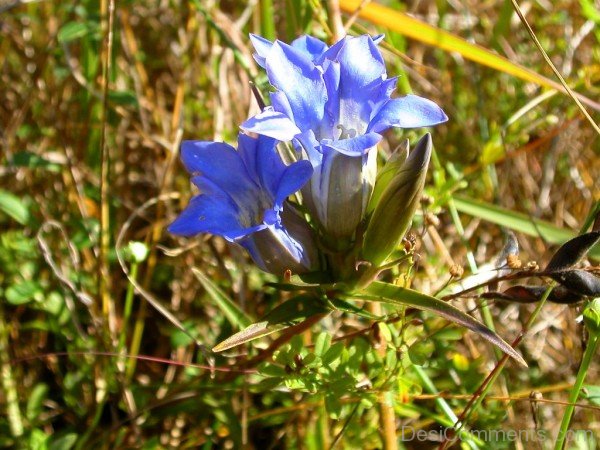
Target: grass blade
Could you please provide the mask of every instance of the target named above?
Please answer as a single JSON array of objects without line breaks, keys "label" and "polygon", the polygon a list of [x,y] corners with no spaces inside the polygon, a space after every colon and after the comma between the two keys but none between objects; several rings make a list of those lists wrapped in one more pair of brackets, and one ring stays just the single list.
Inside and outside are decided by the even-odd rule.
[{"label": "grass blade", "polygon": [[[546,221],[532,218],[522,213],[516,212],[499,206],[465,197],[454,196],[453,201],[458,211],[519,232],[535,237],[539,237],[552,244],[562,244],[575,237],[577,233],[573,231],[558,227]],[[588,254],[593,258],[599,261],[600,257],[600,248],[597,244]]]},{"label": "grass blade", "polygon": [[[485,48],[467,41],[459,37],[414,18],[406,14],[378,4],[372,3],[366,5],[360,10],[361,0],[340,0],[341,9],[351,14],[360,9],[359,15],[366,20],[390,29],[405,36],[449,52],[457,52],[465,58],[498,71],[506,73],[526,81],[531,82],[543,87],[554,89],[568,95],[567,91],[562,85],[531,70],[513,62],[502,56],[496,54]],[[600,112],[600,104],[578,93],[573,93],[579,100],[594,109]]]},{"label": "grass blade", "polygon": [[193,273],[203,286],[209,296],[217,306],[225,315],[231,324],[241,329],[248,327],[253,321],[240,309],[215,283],[197,268],[192,268]]}]

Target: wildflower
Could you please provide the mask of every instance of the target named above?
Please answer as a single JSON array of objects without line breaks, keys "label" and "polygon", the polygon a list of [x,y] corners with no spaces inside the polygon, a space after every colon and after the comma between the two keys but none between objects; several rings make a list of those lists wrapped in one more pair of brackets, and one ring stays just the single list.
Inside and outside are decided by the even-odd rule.
[{"label": "wildflower", "polygon": [[376,146],[382,138],[382,133],[391,127],[407,128],[432,126],[447,121],[447,116],[434,102],[415,95],[391,98],[397,79],[387,77],[384,60],[376,44],[382,37],[363,36],[346,37],[330,47],[315,38],[303,36],[289,45],[279,41],[272,43],[257,36],[251,36],[256,51],[255,60],[266,69],[269,81],[278,90],[271,94],[271,105],[242,125],[241,129],[293,143],[313,165],[314,172],[310,182],[302,190],[308,209],[328,236],[335,238],[350,238],[365,214],[376,176]]},{"label": "wildflower", "polygon": [[310,179],[313,170],[309,161],[298,161],[286,167],[275,148],[277,141],[268,137],[253,138],[240,133],[238,140],[238,150],[225,143],[198,141],[186,141],[182,144],[181,157],[186,168],[192,175],[192,181],[200,190],[200,194],[192,198],[188,206],[168,228],[171,233],[183,236],[193,236],[203,232],[218,235],[245,248],[260,268],[271,273],[283,274],[288,268],[297,273],[309,271],[316,257],[310,229],[304,220],[285,200],[297,191]]}]

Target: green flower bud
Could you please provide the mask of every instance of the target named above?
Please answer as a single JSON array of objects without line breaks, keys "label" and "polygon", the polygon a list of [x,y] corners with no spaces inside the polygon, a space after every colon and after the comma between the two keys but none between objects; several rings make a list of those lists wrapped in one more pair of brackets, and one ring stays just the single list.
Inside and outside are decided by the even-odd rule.
[{"label": "green flower bud", "polygon": [[432,143],[430,134],[426,134],[419,142],[399,169],[387,183],[373,208],[373,213],[366,231],[362,251],[362,258],[376,266],[380,266],[394,250],[408,229],[420,200],[432,151]]},{"label": "green flower bud", "polygon": [[399,171],[409,155],[409,140],[406,139],[395,149],[390,157],[376,175],[376,180],[374,189],[370,199],[367,211],[370,213],[374,210],[387,186],[388,186],[395,174]]},{"label": "green flower bud", "polygon": [[600,337],[600,298],[596,298],[589,303],[585,309],[583,313],[583,320],[587,329],[592,336]]}]

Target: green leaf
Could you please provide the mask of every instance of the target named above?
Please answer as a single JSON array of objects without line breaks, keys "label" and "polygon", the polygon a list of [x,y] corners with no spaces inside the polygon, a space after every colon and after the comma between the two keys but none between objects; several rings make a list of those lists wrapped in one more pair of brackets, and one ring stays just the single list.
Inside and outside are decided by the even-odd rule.
[{"label": "green leaf", "polygon": [[341,355],[345,347],[345,343],[342,341],[340,341],[331,346],[327,351],[322,357],[322,362],[323,366],[329,366],[333,364]]},{"label": "green leaf", "polygon": [[[461,196],[457,196],[452,199],[458,211],[522,233],[535,237],[539,237],[552,244],[562,244],[576,236],[576,232],[558,227],[548,222],[532,218],[522,213],[517,212],[489,203]],[[596,245],[588,254],[596,260],[600,259],[600,246]]]},{"label": "green leaf", "polygon": [[41,292],[40,285],[36,282],[32,280],[26,280],[17,284],[13,284],[7,288],[5,293],[6,299],[10,304],[15,305],[20,305],[25,304],[35,299],[36,295]]},{"label": "green leaf", "polygon": [[59,43],[64,44],[80,38],[84,36],[89,32],[89,28],[85,23],[77,22],[69,22],[62,27],[59,31],[57,36]]},{"label": "green leaf", "polygon": [[278,306],[262,318],[260,322],[252,324],[218,344],[212,350],[215,352],[220,352],[268,335],[292,326],[305,320],[317,314],[321,314],[328,311],[323,302],[319,299],[309,295],[300,295],[289,300]]},{"label": "green leaf", "polygon": [[109,100],[114,103],[126,106],[131,106],[138,107],[138,101],[137,97],[135,93],[131,91],[110,91],[108,94]]},{"label": "green leaf", "polygon": [[321,356],[328,350],[331,344],[331,335],[326,332],[322,332],[316,337],[314,351],[316,355]]},{"label": "green leaf", "polygon": [[48,385],[44,383],[38,383],[33,389],[29,395],[26,408],[26,416],[29,421],[35,421],[39,416],[42,410],[42,405],[47,396],[49,389]]},{"label": "green leaf", "polygon": [[583,396],[585,398],[590,402],[596,405],[600,406],[600,386],[590,385],[587,385],[585,386],[583,392],[582,390]]},{"label": "green leaf", "polygon": [[11,164],[17,167],[25,167],[33,169],[39,168],[40,169],[45,169],[54,172],[59,172],[61,168],[60,164],[50,161],[32,152],[26,151],[21,151],[16,153],[15,153],[12,159]]},{"label": "green leaf", "polygon": [[78,438],[77,433],[68,433],[61,436],[53,437],[49,445],[48,450],[70,450],[75,444]]},{"label": "green leaf", "polygon": [[241,329],[248,327],[252,322],[252,321],[241,308],[237,305],[211,280],[202,272],[196,268],[192,268],[193,273],[203,286],[210,298],[223,313],[225,315],[232,325]]},{"label": "green leaf", "polygon": [[43,430],[37,429],[33,429],[29,435],[28,450],[47,450],[48,448],[47,443],[49,436],[45,434]]},{"label": "green leaf", "polygon": [[186,328],[187,332],[177,329],[173,331],[170,337],[171,346],[176,348],[185,347],[195,342],[195,340],[191,336],[196,337],[197,333],[193,326],[193,321],[186,321],[181,324]]},{"label": "green leaf", "polygon": [[280,366],[268,363],[264,363],[258,367],[258,372],[263,375],[270,377],[285,377],[286,373],[284,369]]},{"label": "green leaf", "polygon": [[366,288],[356,297],[364,300],[377,301],[398,306],[406,306],[434,313],[444,318],[467,328],[477,333],[485,339],[498,347],[504,352],[526,367],[528,366],[523,359],[511,346],[495,333],[477,320],[456,308],[450,304],[431,296],[409,289],[382,282],[374,282]]},{"label": "green leaf", "polygon": [[24,226],[29,220],[29,210],[21,199],[15,195],[7,191],[0,189],[0,210]]},{"label": "green leaf", "polygon": [[408,350],[409,357],[412,363],[418,366],[422,366],[429,360],[434,349],[433,341],[428,340],[426,341],[419,341],[410,346]]}]

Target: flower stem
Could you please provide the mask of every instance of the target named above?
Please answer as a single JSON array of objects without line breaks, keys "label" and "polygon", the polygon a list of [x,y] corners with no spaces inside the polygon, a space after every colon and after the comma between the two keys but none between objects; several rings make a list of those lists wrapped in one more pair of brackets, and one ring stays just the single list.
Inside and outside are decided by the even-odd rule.
[{"label": "flower stem", "polygon": [[575,383],[572,388],[569,396],[568,405],[565,410],[560,427],[555,445],[555,450],[561,450],[564,448],[569,427],[580,392],[592,359],[596,352],[600,338],[596,335],[591,336],[581,362]]},{"label": "flower stem", "polygon": [[10,361],[9,352],[10,348],[8,340],[9,331],[5,322],[4,311],[0,304],[0,367],[2,387],[5,396],[6,408],[6,414],[11,435],[18,440],[24,433],[21,411],[20,411],[17,391]]}]

